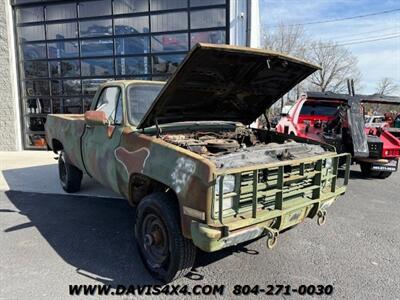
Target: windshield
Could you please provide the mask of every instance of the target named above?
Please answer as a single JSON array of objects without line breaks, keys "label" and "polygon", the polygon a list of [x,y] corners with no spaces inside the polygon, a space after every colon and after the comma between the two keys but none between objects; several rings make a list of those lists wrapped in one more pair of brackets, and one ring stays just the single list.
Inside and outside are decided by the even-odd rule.
[{"label": "windshield", "polygon": [[164,84],[143,84],[139,85],[131,85],[128,89],[128,110],[129,120],[131,124],[138,125],[152,104],[162,88]]},{"label": "windshield", "polygon": [[338,104],[334,103],[325,103],[309,102],[305,102],[303,106],[300,113],[302,115],[306,115],[327,116],[334,116],[337,111]]},{"label": "windshield", "polygon": [[383,123],[385,122],[385,118],[383,117],[375,117],[374,119],[373,117],[372,123]]}]

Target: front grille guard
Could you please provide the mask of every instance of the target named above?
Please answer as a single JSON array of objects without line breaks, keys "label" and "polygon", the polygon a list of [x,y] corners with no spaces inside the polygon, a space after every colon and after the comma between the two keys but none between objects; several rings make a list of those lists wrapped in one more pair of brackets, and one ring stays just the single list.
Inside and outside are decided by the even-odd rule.
[{"label": "front grille guard", "polygon": [[[237,216],[251,211],[251,218],[257,218],[257,212],[260,208],[278,210],[283,210],[284,202],[299,197],[312,201],[320,198],[322,194],[330,194],[334,195],[343,194],[348,183],[349,179],[351,157],[350,154],[344,153],[333,156],[325,156],[318,159],[309,159],[283,162],[278,165],[261,167],[257,166],[238,170],[239,169],[225,170],[217,175],[217,179],[214,188],[218,190],[218,197],[214,190],[213,213],[213,218],[219,220],[222,224],[224,218],[230,216]],[[223,194],[224,188],[224,176],[231,175],[235,176],[235,191]],[[233,208],[224,214],[223,200],[232,197]],[[339,177],[339,165],[344,162],[344,177]],[[326,165],[328,160],[331,160],[331,172],[322,172],[327,170]],[[343,178],[343,183],[339,185],[340,178]],[[218,207],[218,212],[214,209]]]}]

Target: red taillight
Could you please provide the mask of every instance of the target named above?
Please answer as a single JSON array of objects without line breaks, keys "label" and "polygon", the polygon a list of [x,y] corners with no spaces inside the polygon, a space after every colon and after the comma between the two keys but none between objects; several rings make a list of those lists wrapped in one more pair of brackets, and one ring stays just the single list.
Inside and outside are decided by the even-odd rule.
[{"label": "red taillight", "polygon": [[387,157],[396,157],[400,156],[400,149],[388,149],[384,151],[384,156]]}]

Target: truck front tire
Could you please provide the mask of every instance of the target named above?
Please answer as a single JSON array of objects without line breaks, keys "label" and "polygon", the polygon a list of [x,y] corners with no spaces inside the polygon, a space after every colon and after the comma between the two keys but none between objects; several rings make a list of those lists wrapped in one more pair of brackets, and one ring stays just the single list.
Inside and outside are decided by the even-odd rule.
[{"label": "truck front tire", "polygon": [[363,175],[363,176],[368,177],[384,179],[389,177],[392,173],[393,172],[383,171],[378,171],[372,170],[372,165],[371,163],[367,163],[364,162],[360,163],[360,165],[361,171]]},{"label": "truck front tire", "polygon": [[379,178],[384,179],[388,178],[392,173],[393,172],[385,171],[381,171],[379,175]]},{"label": "truck front tire", "polygon": [[138,205],[136,213],[135,230],[135,235],[139,251],[145,265],[149,272],[156,278],[164,283],[168,283],[189,273],[194,263],[196,253],[196,249],[191,240],[186,239],[182,234],[180,223],[179,210],[176,199],[165,193],[153,193],[143,198]]},{"label": "truck front tire", "polygon": [[377,178],[379,176],[380,172],[381,171],[378,171],[372,170],[372,165],[371,163],[361,162],[360,164],[361,172],[364,177],[368,177]]},{"label": "truck front tire", "polygon": [[83,174],[81,170],[70,164],[66,161],[65,155],[64,151],[61,151],[58,160],[59,177],[62,188],[68,193],[72,193],[76,192],[80,190],[82,178]]}]

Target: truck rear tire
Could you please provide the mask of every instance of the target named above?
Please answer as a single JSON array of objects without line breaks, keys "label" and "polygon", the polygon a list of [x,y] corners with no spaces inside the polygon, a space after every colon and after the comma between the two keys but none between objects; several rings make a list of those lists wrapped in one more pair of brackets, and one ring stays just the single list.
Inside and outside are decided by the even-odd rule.
[{"label": "truck rear tire", "polygon": [[381,171],[379,175],[379,178],[384,179],[388,178],[392,173],[392,172],[385,171]]},{"label": "truck rear tire", "polygon": [[139,252],[148,271],[156,278],[164,283],[168,283],[189,273],[193,266],[196,254],[196,249],[191,240],[186,239],[182,234],[180,223],[179,210],[177,203],[173,197],[164,193],[153,193],[143,198],[138,205],[136,213],[135,231],[135,235]]},{"label": "truck rear tire", "polygon": [[371,163],[361,162],[360,163],[361,172],[364,177],[370,177],[375,178],[379,177],[379,176],[381,172],[379,171],[372,170],[372,165]]},{"label": "truck rear tire", "polygon": [[68,163],[65,158],[65,155],[64,151],[61,151],[59,157],[58,161],[59,177],[62,188],[68,193],[73,193],[79,191],[81,186],[81,183],[83,175],[82,171],[80,170],[76,167]]}]

